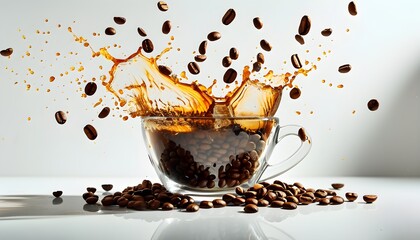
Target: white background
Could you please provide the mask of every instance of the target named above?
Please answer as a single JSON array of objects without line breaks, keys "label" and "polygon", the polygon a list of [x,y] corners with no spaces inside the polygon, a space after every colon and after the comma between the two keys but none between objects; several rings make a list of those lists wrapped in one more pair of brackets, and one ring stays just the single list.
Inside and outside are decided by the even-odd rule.
[{"label": "white background", "polygon": [[[258,42],[263,37],[273,44],[273,51],[265,55],[269,66],[280,71],[293,71],[289,58],[294,53],[316,64],[319,68],[307,77],[299,77],[296,82],[302,90],[302,98],[291,100],[286,89],[277,115],[282,125],[297,124],[304,126],[313,139],[313,147],[309,155],[286,175],[295,176],[420,176],[419,128],[420,108],[420,29],[419,2],[412,0],[398,1],[357,1],[359,15],[351,16],[347,10],[348,1],[266,1],[257,4],[253,1],[214,1],[210,2],[184,1],[167,1],[171,9],[164,13],[157,10],[156,1],[65,1],[21,1],[2,1],[0,50],[11,47],[15,50],[11,58],[0,57],[0,176],[58,176],[155,178],[155,174],[149,162],[141,135],[140,119],[120,120],[118,111],[112,111],[117,116],[100,119],[96,117],[101,108],[106,105],[113,106],[111,96],[102,89],[87,99],[81,97],[83,85],[76,85],[74,78],[90,80],[106,73],[111,64],[103,59],[90,59],[90,50],[74,42],[72,35],[67,32],[67,27],[71,26],[75,34],[87,38],[95,49],[116,43],[123,47],[110,50],[114,55],[122,57],[136,51],[142,40],[136,30],[138,26],[143,27],[155,44],[155,49],[162,49],[170,39],[159,31],[163,22],[169,18],[173,24],[174,46],[182,48],[180,54],[173,50],[176,60],[167,60],[166,64],[180,67],[192,60],[194,51],[209,32],[216,30],[222,32],[222,39],[212,45],[214,57],[204,63],[202,75],[220,79],[224,71],[219,59],[233,46],[239,48],[241,61],[235,62],[237,69],[249,63],[259,50]],[[299,45],[294,39],[300,19],[305,14],[312,18],[312,27],[304,46]],[[273,159],[285,157],[296,146],[294,141],[286,141],[273,154]],[[238,15],[230,26],[223,26],[220,19],[228,8],[234,8]],[[100,134],[95,141],[87,140],[82,127],[89,123],[94,125]],[[62,126],[55,122],[54,113],[59,110],[68,111],[68,121]],[[368,110],[365,104],[373,98],[379,99],[380,107],[375,113]],[[264,29],[257,31],[252,25],[252,19],[257,15],[264,21]],[[348,74],[339,74],[336,68],[349,62],[353,68]],[[126,25],[118,26],[111,20],[115,16],[123,16],[128,19]],[[102,33],[107,26],[115,26],[118,35],[110,37]],[[49,84],[49,77],[66,71],[71,72]],[[320,34],[321,30],[329,27],[333,29],[333,34],[327,38]],[[68,71],[71,66],[80,67],[79,61],[85,68],[84,72]],[[100,97],[104,98],[104,105],[93,108]],[[31,84],[31,90],[26,91],[24,80]],[[326,57],[321,54],[323,50],[332,50]],[[101,33],[101,37],[93,37],[92,32]],[[344,84],[344,89],[335,88],[339,84]],[[28,72],[28,67],[36,72],[32,75]],[[55,52],[60,52],[62,56],[56,57]],[[26,51],[32,53],[28,58]],[[323,57],[319,63],[317,57]]]}]

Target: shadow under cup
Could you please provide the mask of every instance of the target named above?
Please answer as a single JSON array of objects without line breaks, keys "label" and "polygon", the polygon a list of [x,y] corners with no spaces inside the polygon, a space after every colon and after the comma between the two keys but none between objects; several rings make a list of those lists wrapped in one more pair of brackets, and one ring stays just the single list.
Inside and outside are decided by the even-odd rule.
[{"label": "shadow under cup", "polygon": [[[200,196],[220,195],[233,189],[238,186],[249,187],[260,181],[263,174],[269,178],[276,176],[288,170],[302,160],[309,151],[311,145],[309,137],[301,127],[291,125],[280,128],[278,118],[273,117],[259,118],[217,118],[195,117],[191,118],[179,117],[146,117],[142,119],[144,139],[149,153],[150,160],[163,184],[169,191]],[[287,135],[294,135],[299,137],[302,143],[298,150],[287,159],[273,165],[269,164],[268,160],[277,142]]]}]

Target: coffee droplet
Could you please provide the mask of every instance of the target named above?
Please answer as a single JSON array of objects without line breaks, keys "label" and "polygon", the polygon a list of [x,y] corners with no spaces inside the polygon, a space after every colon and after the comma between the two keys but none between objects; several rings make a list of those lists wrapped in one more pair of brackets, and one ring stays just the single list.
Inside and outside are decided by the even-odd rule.
[{"label": "coffee droplet", "polygon": [[92,82],[88,82],[90,83],[87,83],[84,90],[85,90],[85,94],[89,96],[91,96],[96,92],[97,88],[97,87],[96,83]]},{"label": "coffee droplet", "polygon": [[207,41],[205,40],[201,42],[199,46],[199,53],[203,55],[206,54],[207,45]]},{"label": "coffee droplet", "polygon": [[209,33],[207,37],[208,40],[211,41],[215,41],[221,38],[221,34],[219,32],[215,31],[210,33]]},{"label": "coffee droplet", "polygon": [[272,47],[269,42],[263,39],[263,40],[260,41],[260,45],[263,50],[267,51],[271,51]]},{"label": "coffee droplet", "polygon": [[229,84],[235,81],[235,80],[237,76],[237,71],[231,68],[227,70],[224,75],[223,79],[225,83]]},{"label": "coffee droplet", "polygon": [[351,66],[350,64],[346,64],[341,66],[338,68],[338,71],[341,73],[347,73],[351,70]]},{"label": "coffee droplet", "polygon": [[88,139],[93,140],[95,140],[97,137],[97,133],[96,129],[91,125],[89,124],[85,126],[83,130],[84,130],[84,132],[88,138]]},{"label": "coffee droplet", "polygon": [[307,140],[307,136],[305,131],[304,128],[300,128],[298,131],[298,135],[302,142],[306,141]]},{"label": "coffee droplet", "polygon": [[357,11],[355,3],[353,1],[348,4],[348,9],[349,13],[353,16],[357,15]]},{"label": "coffee droplet", "polygon": [[327,28],[323,30],[322,29],[321,33],[323,36],[327,36],[326,37],[331,35],[332,33],[332,29],[331,28]]},{"label": "coffee droplet", "polygon": [[299,35],[305,35],[309,33],[311,26],[311,22],[310,18],[306,15],[304,15],[301,19],[300,24],[298,30]]},{"label": "coffee droplet", "polygon": [[115,28],[109,27],[105,29],[105,34],[108,35],[115,35],[116,34],[116,30],[114,29]]},{"label": "coffee droplet", "polygon": [[149,39],[144,39],[142,42],[142,49],[147,53],[151,53],[153,51],[154,47],[152,41]]},{"label": "coffee droplet", "polygon": [[301,90],[298,88],[294,88],[290,91],[289,95],[291,99],[295,99],[299,98],[301,94]]},{"label": "coffee droplet", "polygon": [[261,29],[263,26],[263,24],[260,18],[259,17],[255,17],[253,20],[254,27],[258,29]]},{"label": "coffee droplet", "polygon": [[375,99],[371,99],[368,103],[367,105],[369,110],[372,111],[376,111],[379,107],[379,102]]},{"label": "coffee droplet", "polygon": [[62,124],[63,124],[67,121],[67,117],[65,112],[61,111],[57,111],[55,114],[55,118],[57,122],[57,123]]},{"label": "coffee droplet", "polygon": [[188,69],[190,73],[196,75],[200,73],[200,69],[197,63],[195,62],[190,62],[187,66]]},{"label": "coffee droplet", "polygon": [[140,27],[138,27],[137,30],[138,34],[143,37],[146,37],[147,35],[144,29]]},{"label": "coffee droplet", "polygon": [[13,51],[13,49],[11,48],[6,48],[8,49],[1,50],[0,53],[1,56],[7,57],[11,55],[12,55]]},{"label": "coffee droplet", "polygon": [[164,75],[165,75],[169,76],[172,72],[172,70],[168,67],[163,65],[159,65],[158,68],[161,74],[162,73]]},{"label": "coffee droplet", "polygon": [[297,54],[293,54],[291,57],[291,61],[293,66],[297,69],[298,69],[302,68],[302,65],[299,58]]},{"label": "coffee droplet", "polygon": [[108,116],[110,112],[110,108],[108,107],[104,107],[98,115],[98,117],[102,119],[103,118],[107,117]]},{"label": "coffee droplet", "polygon": [[236,13],[234,9],[231,9],[227,10],[227,11],[222,18],[222,22],[224,25],[228,25],[235,19],[236,15]]},{"label": "coffee droplet", "polygon": [[126,23],[126,19],[123,17],[114,17],[114,22],[117,24],[121,25]]},{"label": "coffee droplet", "polygon": [[168,34],[170,32],[171,28],[171,22],[168,20],[164,22],[162,26],[162,31],[164,34]]},{"label": "coffee droplet", "polygon": [[166,2],[162,1],[159,1],[157,5],[159,9],[159,10],[163,11],[167,11],[169,8]]}]

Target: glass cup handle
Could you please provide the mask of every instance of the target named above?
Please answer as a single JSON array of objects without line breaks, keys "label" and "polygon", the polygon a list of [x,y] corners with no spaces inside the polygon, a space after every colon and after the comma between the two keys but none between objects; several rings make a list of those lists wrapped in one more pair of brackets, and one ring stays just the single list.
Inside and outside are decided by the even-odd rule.
[{"label": "glass cup handle", "polygon": [[[301,140],[301,144],[297,150],[294,153],[284,160],[274,164],[270,164],[268,160],[264,167],[262,177],[257,181],[266,181],[283,173],[287,171],[299,163],[309,152],[311,148],[311,139],[303,127],[296,125],[287,125],[282,127],[278,126],[276,127],[274,139],[274,146],[284,138],[288,136],[297,136]],[[270,159],[270,156],[267,156],[267,159]]]}]

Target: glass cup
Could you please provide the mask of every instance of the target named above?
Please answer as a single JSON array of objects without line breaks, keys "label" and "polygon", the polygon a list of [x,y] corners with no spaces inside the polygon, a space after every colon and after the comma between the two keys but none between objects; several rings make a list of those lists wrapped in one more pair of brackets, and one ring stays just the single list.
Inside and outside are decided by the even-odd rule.
[{"label": "glass cup", "polygon": [[[278,118],[274,117],[157,117],[143,117],[142,121],[143,127],[143,136],[147,147],[150,160],[164,186],[171,192],[199,196],[215,196],[230,192],[237,186],[248,188],[261,181],[265,181],[286,172],[300,162],[309,153],[311,146],[311,140],[302,127],[294,125],[280,126]],[[290,156],[282,161],[269,162],[269,160],[275,146],[286,136],[295,136],[299,138],[301,143],[297,150]]]}]

